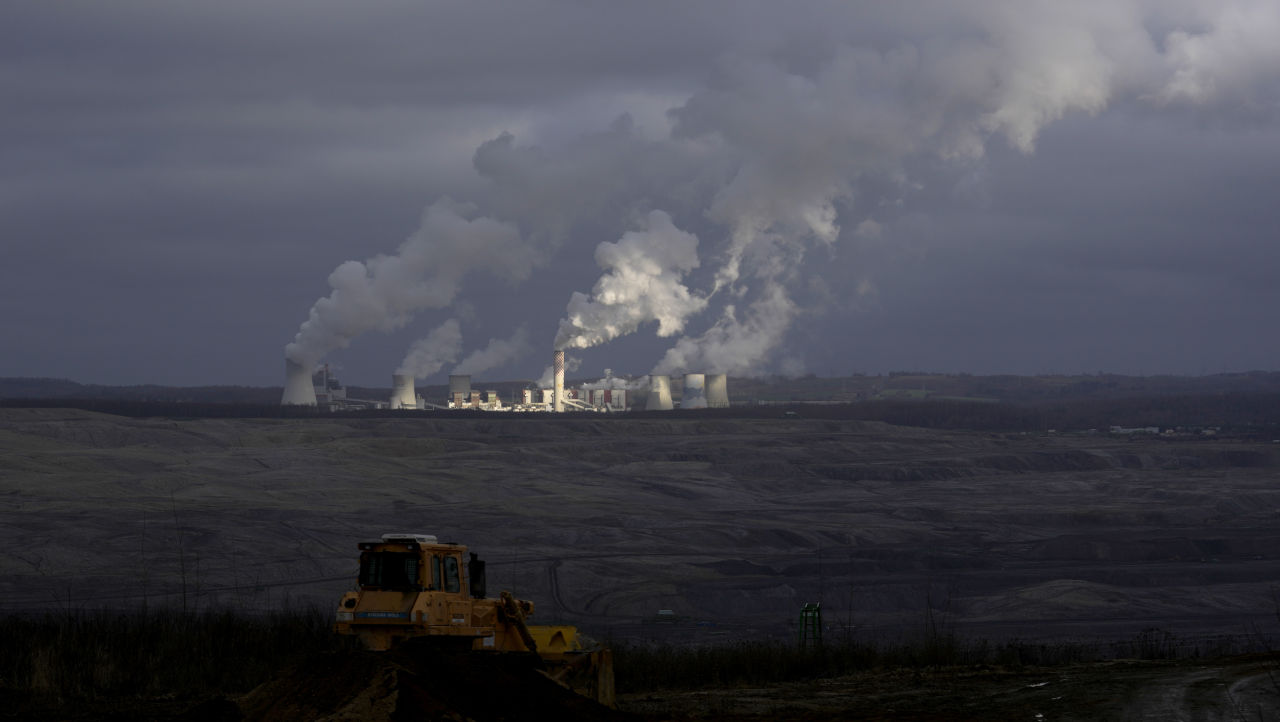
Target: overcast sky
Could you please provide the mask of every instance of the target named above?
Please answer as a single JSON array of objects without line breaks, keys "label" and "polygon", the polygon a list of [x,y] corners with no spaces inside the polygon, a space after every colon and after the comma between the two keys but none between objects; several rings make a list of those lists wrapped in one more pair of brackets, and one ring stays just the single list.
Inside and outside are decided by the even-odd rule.
[{"label": "overcast sky", "polygon": [[908,370],[984,373],[1207,373],[1278,368],[1280,285],[1280,5],[1272,0],[1100,0],[1096,2],[701,2],[230,0],[203,3],[113,2],[8,2],[0,17],[0,376],[51,376],[101,384],[281,384],[285,358],[333,365],[347,384],[386,385],[401,367],[439,384],[458,364],[486,379],[537,378],[559,345],[589,374],[701,371],[838,375]]}]

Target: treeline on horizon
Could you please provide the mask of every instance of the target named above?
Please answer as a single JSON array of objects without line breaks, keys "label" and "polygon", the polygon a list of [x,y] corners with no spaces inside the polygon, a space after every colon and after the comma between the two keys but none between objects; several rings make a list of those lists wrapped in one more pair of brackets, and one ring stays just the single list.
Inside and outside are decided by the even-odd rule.
[{"label": "treeline on horizon", "polygon": [[[917,372],[893,372],[883,375],[855,374],[843,377],[821,377],[811,374],[798,377],[731,377],[729,385],[730,399],[737,405],[794,401],[848,401],[909,399],[974,399],[1022,403],[1163,396],[1247,393],[1280,393],[1280,372],[1253,371],[1199,376],[1128,376],[1116,374],[1046,375],[1035,376],[952,374]],[[65,379],[26,377],[0,377],[0,399],[33,399],[116,400],[186,403],[278,405],[282,392],[279,386],[214,385],[183,387],[150,384],[126,386],[84,384]],[[528,381],[478,381],[472,387],[482,390],[496,389],[507,398],[528,385]],[[391,391],[386,387],[347,386],[350,398],[385,400]],[[426,398],[445,401],[445,385],[420,385],[417,390]],[[593,379],[569,379],[572,386]]]},{"label": "treeline on horizon", "polygon": [[1118,399],[1093,399],[1031,404],[995,403],[951,399],[877,400],[843,403],[791,403],[738,406],[734,408],[662,411],[636,411],[623,414],[576,412],[561,415],[519,414],[465,410],[443,411],[405,411],[377,410],[326,412],[315,408],[262,404],[182,402],[84,398],[0,399],[0,408],[70,408],[128,417],[211,418],[382,418],[491,419],[498,413],[502,419],[535,422],[562,419],[720,419],[841,420],[878,421],[895,425],[954,430],[1042,433],[1052,430],[1064,432],[1108,431],[1111,426],[1177,428],[1190,433],[1211,429],[1226,434],[1271,439],[1280,437],[1280,393],[1234,393],[1228,394],[1153,396]]}]

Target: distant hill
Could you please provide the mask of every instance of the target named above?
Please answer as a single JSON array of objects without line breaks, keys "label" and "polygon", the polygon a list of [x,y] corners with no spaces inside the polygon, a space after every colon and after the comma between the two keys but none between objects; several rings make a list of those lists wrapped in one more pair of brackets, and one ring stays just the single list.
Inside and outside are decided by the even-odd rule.
[{"label": "distant hill", "polygon": [[[893,372],[886,375],[856,375],[845,377],[791,377],[731,378],[728,387],[733,404],[929,400],[981,401],[1026,404],[1067,401],[1220,394],[1280,394],[1280,372],[1254,371],[1202,376],[1046,375],[1037,376],[948,374]],[[177,387],[154,385],[114,386],[77,383],[66,379],[18,377],[0,377],[0,399],[98,399],[182,403],[279,404],[282,387],[224,386]],[[525,385],[523,381],[473,381],[473,389],[497,389],[507,398]],[[390,388],[350,386],[346,389],[351,398],[383,400],[389,398]],[[443,403],[447,388],[442,385],[420,385],[417,392],[430,400]],[[679,399],[681,383],[673,378],[672,390]],[[583,380],[570,380],[571,387]]]},{"label": "distant hill", "polygon": [[282,392],[281,387],[221,386],[177,387],[153,385],[114,386],[79,383],[64,379],[19,377],[0,378],[0,399],[54,399],[117,400],[184,403],[279,404]]},{"label": "distant hill", "polygon": [[[1046,432],[1050,430],[1106,432],[1111,426],[1177,428],[1185,432],[1219,430],[1250,437],[1272,439],[1280,436],[1280,372],[1252,372],[1196,377],[1095,375],[1081,376],[983,376],[912,373],[836,378],[734,378],[729,381],[731,409],[689,410],[681,413],[712,417],[765,418],[796,415],[811,419],[854,419],[882,421],[897,425],[972,430]],[[118,415],[144,417],[307,417],[318,412],[313,408],[280,406],[281,387],[213,386],[191,387],[86,385],[63,379],[33,378],[0,378],[0,407],[72,407]],[[347,387],[349,399],[386,400],[389,388]],[[494,389],[509,399],[524,382],[473,382],[473,389]],[[443,403],[445,386],[418,386],[420,396]],[[346,413],[358,416],[396,416],[406,412],[384,410]],[[427,412],[420,413],[453,415],[485,412]],[[678,381],[672,384],[677,400],[681,389]],[[635,397],[643,409],[643,392]]]},{"label": "distant hill", "polygon": [[938,374],[921,372],[892,372],[886,375],[857,375],[833,378],[810,376],[795,378],[773,377],[755,379],[733,378],[730,382],[731,400],[755,400],[772,402],[902,400],[942,399],[1030,403],[1182,395],[1280,393],[1280,372],[1254,371],[1202,376],[1129,376],[1114,374],[1017,376],[1005,375]]}]

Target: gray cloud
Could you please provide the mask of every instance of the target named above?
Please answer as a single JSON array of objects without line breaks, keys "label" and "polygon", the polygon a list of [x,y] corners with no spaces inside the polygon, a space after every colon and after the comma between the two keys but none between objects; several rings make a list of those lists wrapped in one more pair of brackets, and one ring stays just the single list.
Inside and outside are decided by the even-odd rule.
[{"label": "gray cloud", "polygon": [[[24,4],[8,10],[0,36],[0,144],[7,161],[0,170],[0,327],[17,347],[0,362],[0,375],[65,375],[86,381],[278,383],[278,352],[319,296],[319,310],[299,338],[308,356],[344,365],[349,382],[382,383],[402,351],[462,302],[483,334],[527,323],[533,347],[550,346],[569,291],[590,288],[600,275],[592,254],[659,209],[698,240],[698,263],[681,282],[708,303],[674,343],[643,331],[582,352],[585,365],[631,370],[685,364],[759,373],[803,366],[819,373],[909,366],[969,370],[1220,370],[1272,363],[1278,343],[1249,331],[1278,300],[1267,270],[1276,267],[1277,116],[1280,13],[1272,2],[1171,0],[1076,4],[959,1],[929,5],[832,2],[647,3],[621,6],[538,0],[526,3],[282,2]],[[420,227],[419,215],[447,195],[470,206],[458,218],[501,230],[501,241],[482,246]],[[533,376],[546,361],[536,354],[511,372]],[[415,256],[398,241],[418,237],[421,263],[388,261]]]}]

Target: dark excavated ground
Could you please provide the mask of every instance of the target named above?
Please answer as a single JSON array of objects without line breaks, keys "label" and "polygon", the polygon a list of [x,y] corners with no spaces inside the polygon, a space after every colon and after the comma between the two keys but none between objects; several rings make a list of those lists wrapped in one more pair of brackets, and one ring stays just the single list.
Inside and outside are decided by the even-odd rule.
[{"label": "dark excavated ground", "polygon": [[322,652],[276,671],[271,678],[245,694],[229,695],[208,692],[184,695],[26,695],[11,693],[0,683],[0,719],[29,720],[182,720],[186,722],[214,722],[320,720],[346,720],[366,722],[404,722],[426,720],[523,720],[550,717],[568,722],[595,720],[635,720],[639,717],[603,706],[564,688],[541,673],[538,657],[530,654],[455,653],[411,642],[386,653],[352,650]]},{"label": "dark excavated ground", "polygon": [[301,720],[322,719],[379,720],[519,720],[539,717],[533,710],[541,710],[558,720],[628,720],[634,717],[609,709],[567,690],[536,672],[536,659],[523,655],[443,654],[429,647],[406,645],[389,653],[357,652],[325,654],[288,669],[238,702],[245,720]]},{"label": "dark excavated ground", "polygon": [[1212,645],[1219,636],[1274,633],[1280,561],[1280,454],[1272,444],[1205,437],[1146,438],[1064,434],[1032,435],[925,430],[863,421],[792,419],[358,419],[129,419],[73,410],[0,408],[0,613],[164,606],[264,611],[305,602],[329,606],[352,583],[357,544],[391,530],[430,533],[468,545],[489,562],[490,590],[507,589],[538,604],[534,621],[575,623],[600,638],[708,642],[793,635],[801,605],[821,601],[827,638],[906,638],[931,622],[977,638],[1036,640],[1120,640],[1157,627],[1175,644]]}]

